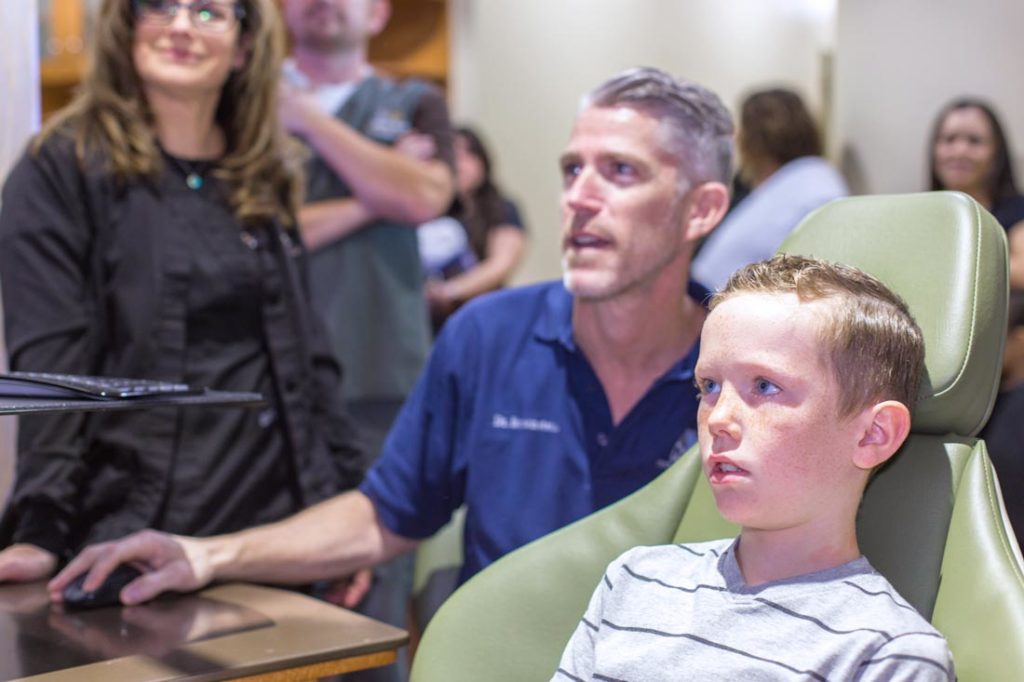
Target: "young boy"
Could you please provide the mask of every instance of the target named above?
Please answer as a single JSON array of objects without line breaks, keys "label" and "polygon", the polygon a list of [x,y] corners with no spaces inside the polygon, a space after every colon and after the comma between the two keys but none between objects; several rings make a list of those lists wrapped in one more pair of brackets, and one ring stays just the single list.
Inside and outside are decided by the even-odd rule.
[{"label": "young boy", "polygon": [[954,680],[952,658],[944,640],[860,554],[855,533],[855,515],[870,473],[895,453],[907,436],[923,364],[922,334],[902,301],[877,280],[854,268],[783,254],[739,270],[712,300],[695,373],[701,396],[698,421],[702,465],[722,516],[743,528],[737,539],[694,544],[634,548],[610,564],[564,654],[553,680],[744,680],[759,679],[856,680]]}]

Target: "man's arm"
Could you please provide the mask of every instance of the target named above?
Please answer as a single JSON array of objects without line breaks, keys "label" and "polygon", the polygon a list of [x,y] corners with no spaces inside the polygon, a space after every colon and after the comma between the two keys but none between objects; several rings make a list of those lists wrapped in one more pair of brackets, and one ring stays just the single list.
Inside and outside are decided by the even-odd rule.
[{"label": "man's arm", "polygon": [[125,587],[121,594],[122,603],[135,604],[149,600],[165,591],[195,591],[214,580],[243,580],[289,584],[300,584],[345,576],[413,549],[418,541],[396,535],[382,525],[370,500],[361,492],[351,490],[278,522],[227,535],[199,539],[176,536],[149,530],[134,534],[118,541],[93,545],[82,551],[48,586],[51,600],[61,602],[63,589],[77,576],[89,570],[90,575],[83,586],[86,590],[96,589],[117,565],[130,562],[143,570],[143,575]]},{"label": "man's arm", "polygon": [[453,195],[454,187],[452,172],[448,165],[440,159],[420,160],[369,139],[339,120],[321,111],[312,97],[284,84],[281,89],[280,108],[281,117],[288,130],[303,137],[338,175],[342,177],[353,193],[372,214],[416,226],[439,215],[447,209]]},{"label": "man's arm", "polygon": [[304,242],[309,250],[315,250],[347,236],[367,224],[374,216],[358,199],[349,197],[340,199],[332,199],[308,203],[302,206],[298,216],[299,228]]}]

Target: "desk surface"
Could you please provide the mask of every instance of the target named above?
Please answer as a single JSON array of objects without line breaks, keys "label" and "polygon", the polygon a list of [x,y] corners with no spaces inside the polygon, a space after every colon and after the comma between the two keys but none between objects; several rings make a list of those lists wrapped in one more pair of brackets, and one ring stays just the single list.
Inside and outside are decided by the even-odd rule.
[{"label": "desk surface", "polygon": [[407,634],[402,630],[291,591],[251,585],[234,584],[219,586],[191,595],[164,596],[148,604],[132,607],[112,607],[87,611],[68,611],[48,603],[44,583],[0,586],[0,680],[30,680],[34,682],[105,681],[158,682],[168,680],[206,681],[245,677],[298,680],[386,664],[394,660],[395,650],[407,642]]}]

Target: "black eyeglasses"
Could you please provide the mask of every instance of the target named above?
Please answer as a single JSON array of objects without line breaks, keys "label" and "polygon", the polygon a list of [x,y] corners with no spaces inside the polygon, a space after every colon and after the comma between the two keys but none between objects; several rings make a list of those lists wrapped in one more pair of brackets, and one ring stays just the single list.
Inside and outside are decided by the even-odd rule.
[{"label": "black eyeglasses", "polygon": [[179,0],[133,0],[137,22],[155,25],[168,25],[172,23],[180,10],[188,12],[192,26],[198,30],[210,33],[223,33],[228,31],[245,17],[245,10],[239,3],[225,2],[217,2],[213,0],[196,0],[190,3],[186,3]]}]

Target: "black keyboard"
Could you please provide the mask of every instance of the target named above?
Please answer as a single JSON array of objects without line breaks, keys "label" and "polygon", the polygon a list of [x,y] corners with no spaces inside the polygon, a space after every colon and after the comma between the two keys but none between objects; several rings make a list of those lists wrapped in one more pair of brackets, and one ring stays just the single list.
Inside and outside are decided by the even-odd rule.
[{"label": "black keyboard", "polygon": [[161,396],[180,396],[201,393],[202,389],[194,388],[186,384],[154,380],[31,372],[11,372],[6,374],[0,374],[0,395],[18,397],[53,398],[86,398],[111,400]]}]

